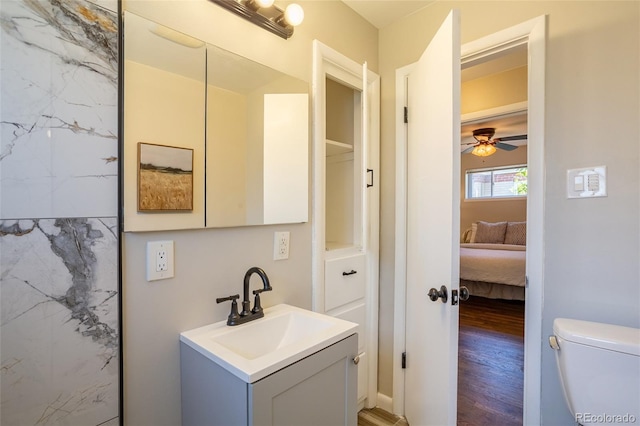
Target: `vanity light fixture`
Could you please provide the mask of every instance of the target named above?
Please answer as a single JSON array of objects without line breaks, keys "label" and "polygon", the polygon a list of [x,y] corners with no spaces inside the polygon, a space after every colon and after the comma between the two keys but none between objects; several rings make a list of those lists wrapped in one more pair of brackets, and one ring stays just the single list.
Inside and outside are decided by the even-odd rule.
[{"label": "vanity light fixture", "polygon": [[271,32],[285,39],[287,39],[293,35],[294,27],[300,24],[304,18],[304,11],[300,5],[293,3],[288,5],[284,11],[274,4],[274,0],[210,0],[214,3]]},{"label": "vanity light fixture", "polygon": [[247,7],[252,8],[250,9],[256,10],[259,8],[267,8],[271,7],[274,3],[274,0],[247,0],[246,3]]}]

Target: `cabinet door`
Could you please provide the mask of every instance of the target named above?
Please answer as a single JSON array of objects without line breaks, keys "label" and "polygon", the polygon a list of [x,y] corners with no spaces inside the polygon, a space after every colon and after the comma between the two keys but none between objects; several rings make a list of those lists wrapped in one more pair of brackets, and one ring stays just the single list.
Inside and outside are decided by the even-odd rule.
[{"label": "cabinet door", "polygon": [[363,302],[355,306],[349,305],[350,307],[344,311],[340,310],[329,312],[330,315],[334,315],[335,317],[356,323],[360,326],[357,328],[358,338],[358,354],[359,358],[358,369],[358,402],[361,402],[367,396],[369,379],[369,373],[368,368],[369,364],[366,345],[366,306]]},{"label": "cabinet door", "polygon": [[362,352],[358,354],[358,375],[357,379],[358,387],[357,398],[358,396],[358,402],[361,402],[367,396],[368,384],[369,363],[369,359],[366,352]]},{"label": "cabinet door", "polygon": [[357,366],[353,360],[357,353],[357,337],[355,334],[321,351],[271,375],[249,386],[249,425],[272,426],[288,425],[305,426],[348,425],[352,426],[357,424]]},{"label": "cabinet door", "polygon": [[229,426],[246,426],[248,421],[247,410],[247,384],[191,347],[181,341],[180,346],[180,367],[182,422],[182,426],[222,425]]},{"label": "cabinet door", "polygon": [[345,309],[340,309],[329,312],[327,314],[338,318],[358,324],[358,328],[356,330],[358,337],[358,351],[362,352],[366,350],[365,346],[366,338],[366,304],[362,301],[354,305],[350,305]]}]

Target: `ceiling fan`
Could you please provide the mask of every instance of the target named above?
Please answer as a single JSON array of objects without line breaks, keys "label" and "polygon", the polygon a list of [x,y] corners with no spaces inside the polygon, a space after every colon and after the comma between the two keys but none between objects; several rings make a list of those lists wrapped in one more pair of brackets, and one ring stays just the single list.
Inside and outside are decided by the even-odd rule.
[{"label": "ceiling fan", "polygon": [[507,144],[501,142],[506,141],[526,140],[528,135],[520,135],[497,138],[493,138],[496,128],[481,128],[473,131],[473,136],[476,142],[467,143],[463,145],[473,145],[461,152],[464,154],[467,153],[471,153],[478,156],[489,156],[496,152],[496,148],[508,151],[514,150],[518,146]]}]

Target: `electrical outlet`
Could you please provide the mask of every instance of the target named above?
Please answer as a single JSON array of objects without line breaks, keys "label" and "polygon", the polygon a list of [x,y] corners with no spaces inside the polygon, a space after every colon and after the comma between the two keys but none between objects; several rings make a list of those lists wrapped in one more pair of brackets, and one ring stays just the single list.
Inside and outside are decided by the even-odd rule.
[{"label": "electrical outlet", "polygon": [[274,232],[274,260],[281,260],[288,259],[289,255],[289,244],[290,232]]},{"label": "electrical outlet", "polygon": [[167,252],[165,248],[164,247],[162,248],[156,252],[156,266],[155,268],[156,272],[160,272],[167,271],[168,267],[167,260]]},{"label": "electrical outlet", "polygon": [[154,242],[147,242],[147,263],[146,274],[147,281],[151,281],[170,278],[174,277],[174,264],[173,260],[174,256],[174,248],[173,241],[156,241]]}]

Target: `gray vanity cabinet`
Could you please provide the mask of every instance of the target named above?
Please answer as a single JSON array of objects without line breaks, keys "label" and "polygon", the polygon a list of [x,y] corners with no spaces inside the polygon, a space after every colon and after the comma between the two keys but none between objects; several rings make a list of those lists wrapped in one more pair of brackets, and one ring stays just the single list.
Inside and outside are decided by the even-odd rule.
[{"label": "gray vanity cabinet", "polygon": [[253,383],[247,383],[185,344],[181,342],[182,426],[222,425],[229,426],[233,425],[266,426],[295,425],[299,426],[346,425],[356,426],[357,422],[357,366],[353,360],[358,352],[357,334],[354,334],[281,370]]}]

